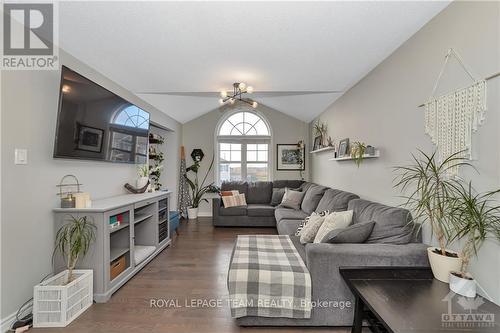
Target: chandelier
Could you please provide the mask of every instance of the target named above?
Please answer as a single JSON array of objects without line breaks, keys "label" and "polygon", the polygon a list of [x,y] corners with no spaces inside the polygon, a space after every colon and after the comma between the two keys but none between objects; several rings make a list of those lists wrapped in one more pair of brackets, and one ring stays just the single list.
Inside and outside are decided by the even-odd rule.
[{"label": "chandelier", "polygon": [[224,104],[228,102],[233,105],[237,99],[250,105],[254,108],[257,108],[258,104],[257,102],[252,100],[248,98],[243,98],[243,94],[249,94],[253,93],[253,87],[249,86],[242,82],[234,82],[233,85],[233,91],[231,95],[227,90],[222,90],[220,93],[221,98],[219,100],[219,104]]}]

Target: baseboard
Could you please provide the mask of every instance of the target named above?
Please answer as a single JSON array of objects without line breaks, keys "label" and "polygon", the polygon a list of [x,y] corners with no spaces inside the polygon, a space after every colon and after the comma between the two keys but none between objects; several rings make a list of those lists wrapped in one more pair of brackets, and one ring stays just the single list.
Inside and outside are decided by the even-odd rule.
[{"label": "baseboard", "polygon": [[200,217],[212,217],[212,212],[199,212],[198,215]]},{"label": "baseboard", "polygon": [[9,330],[12,326],[16,319],[16,316],[17,312],[15,312],[5,318],[3,318],[1,319],[0,332],[4,333],[5,332]]}]

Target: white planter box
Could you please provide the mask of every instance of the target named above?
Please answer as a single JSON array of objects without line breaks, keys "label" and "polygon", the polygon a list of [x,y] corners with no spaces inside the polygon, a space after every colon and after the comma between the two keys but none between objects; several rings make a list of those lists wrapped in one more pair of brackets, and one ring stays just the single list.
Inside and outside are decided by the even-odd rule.
[{"label": "white planter box", "polygon": [[68,270],[62,272],[34,287],[33,314],[33,327],[65,327],[92,305],[93,299],[93,270],[73,270],[74,280],[65,286],[64,284],[67,278]]}]

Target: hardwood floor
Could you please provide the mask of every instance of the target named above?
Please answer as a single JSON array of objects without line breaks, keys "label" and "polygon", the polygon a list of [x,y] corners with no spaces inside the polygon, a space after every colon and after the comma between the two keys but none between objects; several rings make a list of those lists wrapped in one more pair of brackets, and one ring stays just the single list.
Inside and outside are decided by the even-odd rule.
[{"label": "hardwood floor", "polygon": [[[34,332],[70,332],[74,333],[93,332],[119,333],[136,332],[211,333],[240,332],[301,332],[305,330],[309,332],[328,332],[345,333],[350,332],[350,328],[239,328],[230,316],[230,310],[223,301],[222,307],[203,307],[191,308],[185,306],[185,300],[206,299],[216,299],[227,295],[226,278],[230,255],[237,234],[276,234],[275,229],[265,228],[213,228],[210,218],[201,218],[196,222],[182,221],[179,231],[180,235],[174,237],[172,244],[124,286],[116,292],[108,302],[103,304],[95,304],[76,320],[66,328],[52,329],[35,329]],[[151,299],[177,300],[180,307],[155,308],[150,306]]]}]

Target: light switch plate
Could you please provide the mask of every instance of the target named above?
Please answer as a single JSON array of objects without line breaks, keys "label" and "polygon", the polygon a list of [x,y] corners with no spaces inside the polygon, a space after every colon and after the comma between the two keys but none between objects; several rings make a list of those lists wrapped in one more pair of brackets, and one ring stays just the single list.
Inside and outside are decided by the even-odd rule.
[{"label": "light switch plate", "polygon": [[28,153],[27,149],[22,149],[16,148],[15,151],[15,164],[18,165],[23,165],[28,164]]}]

